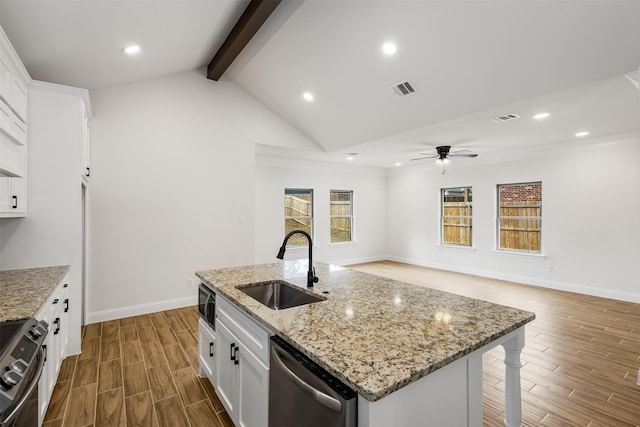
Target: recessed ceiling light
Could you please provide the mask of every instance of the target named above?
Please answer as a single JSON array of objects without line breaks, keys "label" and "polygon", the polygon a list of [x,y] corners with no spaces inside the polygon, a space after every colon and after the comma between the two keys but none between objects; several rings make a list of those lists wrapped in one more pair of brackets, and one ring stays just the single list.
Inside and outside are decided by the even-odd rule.
[{"label": "recessed ceiling light", "polygon": [[533,116],[533,118],[537,120],[541,120],[546,118],[549,117],[550,114],[546,112],[541,112],[543,113],[539,113]]},{"label": "recessed ceiling light", "polygon": [[576,137],[584,137],[590,134],[589,133],[588,131],[580,131],[575,134]]},{"label": "recessed ceiling light", "polygon": [[356,158],[353,156],[348,156],[347,155],[346,160],[351,161],[352,161]]},{"label": "recessed ceiling light", "polygon": [[131,45],[124,48],[124,52],[128,54],[129,55],[134,55],[140,52],[141,51],[141,47],[138,45]]},{"label": "recessed ceiling light", "polygon": [[314,100],[314,95],[309,92],[304,92],[303,95],[303,97],[306,101],[311,102]]},{"label": "recessed ceiling light", "polygon": [[402,163],[400,162],[395,162],[394,165],[396,167],[402,166]]},{"label": "recessed ceiling light", "polygon": [[397,46],[393,43],[391,42],[387,42],[382,45],[382,49],[384,53],[390,56],[395,54],[397,50]]}]

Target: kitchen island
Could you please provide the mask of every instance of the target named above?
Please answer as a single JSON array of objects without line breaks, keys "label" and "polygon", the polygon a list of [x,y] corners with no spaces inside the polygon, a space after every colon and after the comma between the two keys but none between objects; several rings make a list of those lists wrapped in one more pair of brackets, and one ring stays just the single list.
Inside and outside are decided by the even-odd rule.
[{"label": "kitchen island", "polygon": [[[520,383],[520,353],[524,345],[524,325],[535,318],[534,313],[321,263],[315,264],[319,281],[314,288],[306,288],[307,260],[298,260],[267,264],[196,272],[202,282],[270,331],[282,338],[358,393],[358,425],[362,427],[400,425],[482,426],[482,353],[498,345],[505,347],[505,425],[514,427],[521,424]],[[238,289],[239,286],[271,280],[283,280],[326,299],[320,302],[279,310],[270,309]]]}]

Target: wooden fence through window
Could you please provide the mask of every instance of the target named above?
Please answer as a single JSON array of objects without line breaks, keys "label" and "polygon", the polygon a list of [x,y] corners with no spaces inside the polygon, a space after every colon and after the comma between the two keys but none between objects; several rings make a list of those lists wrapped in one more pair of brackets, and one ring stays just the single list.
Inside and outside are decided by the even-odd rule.
[{"label": "wooden fence through window", "polygon": [[[502,202],[500,208],[500,249],[512,249],[536,252],[541,251],[541,203],[537,201],[529,202],[516,201],[512,202]],[[510,220],[509,217],[517,217]]]}]

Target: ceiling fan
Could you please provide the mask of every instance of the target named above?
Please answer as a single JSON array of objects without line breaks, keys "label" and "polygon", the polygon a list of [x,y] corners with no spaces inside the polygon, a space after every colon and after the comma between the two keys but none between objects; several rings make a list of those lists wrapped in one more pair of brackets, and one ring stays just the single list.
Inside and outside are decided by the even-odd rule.
[{"label": "ceiling fan", "polygon": [[438,146],[436,148],[437,154],[419,153],[424,156],[422,157],[411,159],[412,161],[419,160],[435,158],[436,159],[435,164],[440,167],[448,165],[451,163],[450,157],[477,157],[478,154],[473,153],[469,150],[465,149],[453,152],[450,152],[451,146]]}]

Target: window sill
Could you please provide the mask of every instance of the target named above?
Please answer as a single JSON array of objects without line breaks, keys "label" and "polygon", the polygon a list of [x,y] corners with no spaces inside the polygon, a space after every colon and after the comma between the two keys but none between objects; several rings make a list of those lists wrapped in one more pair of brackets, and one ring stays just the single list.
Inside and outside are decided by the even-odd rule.
[{"label": "window sill", "polygon": [[329,247],[334,247],[351,246],[355,246],[357,243],[357,241],[350,241],[348,242],[343,242],[329,243]]},{"label": "window sill", "polygon": [[475,247],[452,245],[447,245],[439,244],[435,246],[440,249],[450,250],[468,252],[474,252],[476,251]]},{"label": "window sill", "polygon": [[514,251],[498,250],[494,250],[493,253],[500,255],[509,256],[519,258],[527,258],[541,260],[546,260],[546,255],[540,253],[518,252]]}]

